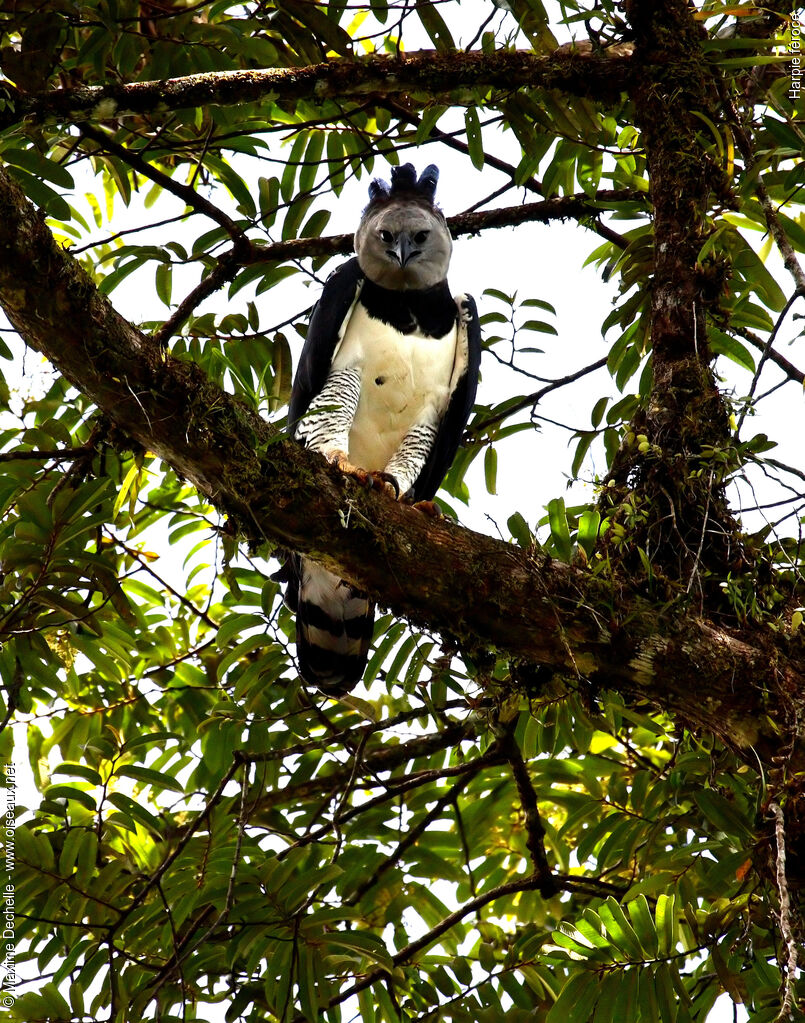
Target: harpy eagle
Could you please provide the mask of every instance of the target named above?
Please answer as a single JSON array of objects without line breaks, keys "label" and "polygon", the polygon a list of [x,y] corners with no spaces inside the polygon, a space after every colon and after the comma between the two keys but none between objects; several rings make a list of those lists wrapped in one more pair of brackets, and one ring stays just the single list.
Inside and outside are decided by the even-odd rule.
[{"label": "harpy eagle", "polygon": [[[415,168],[408,164],[393,168],[391,185],[375,179],[355,237],[355,256],[329,276],[310,321],[289,404],[288,429],[294,438],[344,470],[408,503],[432,500],[453,460],[474,403],[481,355],[480,326],[475,302],[469,295],[452,296],[446,278],[453,244],[442,212],[433,204],[439,170],[431,164],[417,180]],[[300,672],[305,681],[333,698],[348,693],[363,675],[373,631],[374,604],[368,595],[305,557],[293,553],[279,577],[287,581],[285,601],[296,613],[296,642]]]}]

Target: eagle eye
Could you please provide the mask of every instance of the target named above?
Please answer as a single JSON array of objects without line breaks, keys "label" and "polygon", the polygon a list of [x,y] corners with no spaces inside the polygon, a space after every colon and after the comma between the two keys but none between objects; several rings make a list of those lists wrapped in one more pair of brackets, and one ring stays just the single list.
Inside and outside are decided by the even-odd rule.
[{"label": "eagle eye", "polygon": [[421,230],[414,235],[414,240],[416,244],[420,245],[424,243],[427,239],[430,231],[425,230]]},{"label": "eagle eye", "polygon": [[393,236],[391,232],[386,229],[382,229],[379,233],[382,241],[386,244],[390,244],[393,240]]}]

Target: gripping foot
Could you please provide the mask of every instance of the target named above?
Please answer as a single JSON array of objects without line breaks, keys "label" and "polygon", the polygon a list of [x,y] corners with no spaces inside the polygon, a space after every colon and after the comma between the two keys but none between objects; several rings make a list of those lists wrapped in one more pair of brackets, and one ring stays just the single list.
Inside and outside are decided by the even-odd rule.
[{"label": "gripping foot", "polygon": [[434,501],[425,501],[413,502],[412,507],[431,518],[438,519],[443,519],[444,515],[440,508]]},{"label": "gripping foot", "polygon": [[397,500],[399,496],[399,487],[393,475],[379,471],[368,471],[354,465],[349,460],[347,453],[341,450],[335,450],[326,454],[327,460],[343,473],[350,476],[368,488],[387,495],[393,500]]}]

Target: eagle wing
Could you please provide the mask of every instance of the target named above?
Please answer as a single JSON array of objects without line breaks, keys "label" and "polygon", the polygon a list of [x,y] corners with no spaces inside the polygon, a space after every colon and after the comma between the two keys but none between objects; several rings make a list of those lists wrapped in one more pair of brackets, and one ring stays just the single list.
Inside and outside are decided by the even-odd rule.
[{"label": "eagle wing", "polygon": [[[349,692],[361,678],[373,632],[374,606],[368,596],[308,559],[293,552],[274,578],[286,583],[285,601],[296,614],[296,640],[301,676],[327,694],[336,697]],[[288,431],[293,437],[297,425],[324,387],[365,277],[354,257],[336,269],[328,278],[312,314],[292,389],[288,417]]]},{"label": "eagle wing", "polygon": [[297,424],[307,411],[311,402],[322,390],[326,382],[335,354],[344,334],[352,308],[357,300],[364,277],[356,258],[352,258],[334,271],[326,281],[320,298],[313,310],[292,389],[288,417],[288,430],[293,437]]},{"label": "eagle wing", "polygon": [[475,401],[481,358],[481,329],[475,300],[469,295],[456,296],[458,325],[456,360],[448,406],[440,422],[435,440],[422,470],[412,487],[412,496],[415,501],[431,500],[435,495],[452,463],[459,446]]}]

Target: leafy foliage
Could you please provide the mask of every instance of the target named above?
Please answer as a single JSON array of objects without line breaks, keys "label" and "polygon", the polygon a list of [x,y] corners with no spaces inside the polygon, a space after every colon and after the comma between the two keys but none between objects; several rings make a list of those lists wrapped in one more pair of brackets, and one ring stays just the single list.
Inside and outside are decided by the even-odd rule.
[{"label": "leafy foliage", "polygon": [[[543,1021],[704,1021],[723,992],[759,1023],[779,1019],[788,974],[769,802],[799,793],[794,759],[766,774],[755,759],[694,728],[663,702],[599,688],[588,664],[569,674],[511,662],[477,641],[458,644],[385,615],[378,619],[364,690],[340,703],[304,691],[294,665],[293,622],[265,565],[270,549],[243,551],[217,510],[154,454],[131,442],[66,379],[45,370],[33,383],[17,371],[18,344],[0,342],[4,361],[0,511],[0,625],[4,755],[13,757],[11,722],[23,722],[37,798],[20,807],[15,846],[18,972],[27,978],[6,1018],[23,1021],[130,1019]],[[715,617],[726,629],[771,628],[801,657],[803,472],[777,449],[798,432],[765,416],[771,393],[804,377],[780,346],[797,338],[783,277],[769,253],[774,240],[791,268],[804,250],[801,133],[783,54],[797,30],[786,9],[696,4],[700,74],[719,84],[718,108],[691,112],[701,163],[721,175],[700,223],[679,225],[696,237],[696,356],[729,380],[726,432],[707,423],[672,482],[685,499],[641,496],[640,483],[664,470],[671,441],[649,429],[657,391],[652,329],[658,270],[646,139],[629,89],[598,97],[589,69],[609,59],[614,77],[630,61],[632,32],[616,3],[436,4],[110,0],[18,2],[2,23],[0,160],[103,293],[246,406],[281,423],[307,315],[332,258],[350,243],[324,231],[351,229],[368,178],[404,158],[437,162],[455,152],[474,176],[480,227],[570,216],[597,235],[587,259],[618,291],[602,327],[607,354],[582,366],[555,343],[554,307],[530,275],[518,294],[502,269],[488,267],[483,302],[485,395],[439,498],[445,510],[482,507],[480,489],[500,490],[499,460],[516,443],[534,475],[557,393],[574,492],[567,504],[558,479],[537,510],[529,492],[505,506],[511,543],[628,587],[657,608]],[[456,67],[467,50],[493,56],[515,49],[571,65],[573,88],[488,86],[469,75],[458,89],[428,79],[402,95],[378,81],[355,93],[322,80],[300,97],[275,90],[235,105],[215,101],[224,73],[345,67],[425,46]],[[132,114],[105,97],[88,117],[17,118],[23,99],[57,90],[166,80],[211,75],[208,102],[168,100]],[[734,541],[733,560],[700,568],[702,544],[674,577],[682,533],[666,534],[698,504],[706,522],[726,489],[748,512],[774,509]],[[605,366],[610,379],[591,393],[574,390]],[[456,216],[456,235],[480,229]]]}]

